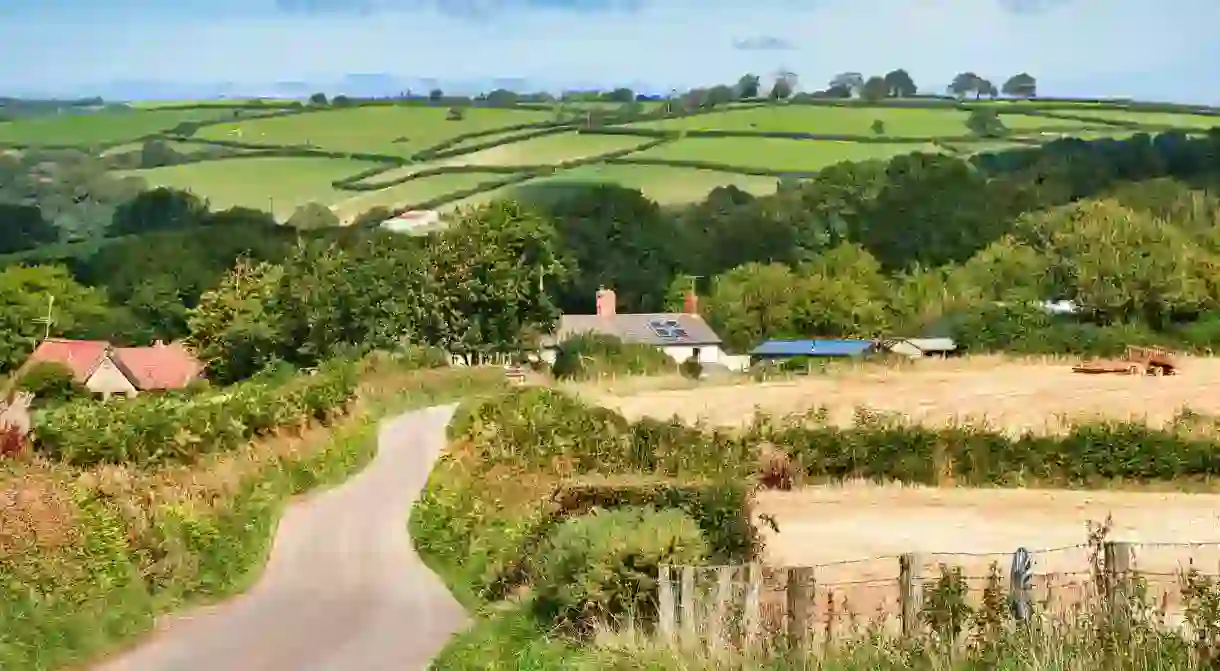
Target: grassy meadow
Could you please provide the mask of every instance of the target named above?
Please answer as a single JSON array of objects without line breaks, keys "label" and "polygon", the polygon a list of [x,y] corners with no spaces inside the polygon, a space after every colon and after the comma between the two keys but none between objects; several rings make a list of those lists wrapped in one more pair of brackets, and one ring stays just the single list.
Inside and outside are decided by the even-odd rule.
[{"label": "grassy meadow", "polygon": [[472,108],[465,110],[465,118],[460,121],[447,120],[447,107],[370,106],[310,112],[294,115],[213,125],[198,131],[196,138],[279,146],[310,145],[329,151],[386,154],[406,157],[462,134],[521,124],[551,121],[552,115],[546,111]]},{"label": "grassy meadow", "polygon": [[[272,209],[279,219],[309,201],[330,205],[346,222],[372,207],[403,209],[455,195],[437,208],[447,211],[505,197],[544,197],[571,184],[610,183],[638,189],[664,205],[700,201],[712,188],[732,184],[754,193],[773,192],[778,178],[745,174],[760,171],[809,173],[839,162],[880,159],[911,152],[954,152],[960,156],[1019,147],[1018,139],[1044,143],[1061,137],[1116,138],[1175,127],[1196,133],[1220,124],[1220,117],[1182,112],[1153,112],[1058,101],[1043,112],[1036,101],[970,101],[997,109],[1011,139],[973,138],[966,125],[969,111],[954,107],[781,104],[776,105],[736,104],[687,116],[612,123],[609,132],[581,128],[579,119],[562,132],[529,138],[556,117],[553,109],[465,107],[463,120],[450,120],[448,106],[380,105],[308,109],[277,116],[285,101],[268,101],[266,110],[237,107],[247,101],[144,102],[127,111],[50,117],[0,123],[0,144],[70,145],[109,155],[139,151],[144,138],[161,137],[176,151],[195,158],[182,165],[133,171],[151,184],[191,190],[219,207],[235,205]],[[700,130],[811,133],[855,137],[859,140],[831,141],[751,137],[710,138],[682,137],[680,132]],[[207,144],[218,141],[245,143],[302,154],[290,157],[214,158]],[[403,164],[359,181],[356,189],[333,188],[332,184],[378,165],[369,161],[318,156],[319,152],[376,154]],[[626,151],[629,158],[709,164],[705,170],[681,166],[612,164],[604,161]],[[536,176],[521,183],[496,188],[516,165]],[[406,176],[440,167],[463,169],[460,173],[429,176],[397,184]],[[175,137],[170,130],[186,121],[203,124],[188,138]],[[611,134],[616,129],[669,133],[668,140],[657,146],[656,135]],[[449,155],[437,159],[411,160],[415,155],[438,146]],[[565,109],[618,108],[618,104],[568,103]],[[927,141],[875,143],[878,135]],[[463,197],[459,193],[486,184],[488,189]],[[644,103],[645,111],[657,112],[662,103]],[[182,104],[199,105],[191,109],[165,109]],[[567,168],[548,174],[547,167],[562,165]]]}]

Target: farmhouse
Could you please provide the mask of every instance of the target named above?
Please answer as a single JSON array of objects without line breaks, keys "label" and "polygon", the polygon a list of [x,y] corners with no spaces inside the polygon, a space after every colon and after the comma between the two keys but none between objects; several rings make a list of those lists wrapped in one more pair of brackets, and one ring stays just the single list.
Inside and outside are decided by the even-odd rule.
[{"label": "farmhouse", "polygon": [[596,293],[596,315],[561,315],[557,331],[543,341],[543,359],[550,363],[554,363],[559,343],[571,337],[589,333],[616,337],[626,344],[644,344],[656,347],[679,363],[693,357],[703,364],[724,364],[726,359],[721,346],[722,340],[697,312],[697,295],[687,295],[683,313],[651,313],[629,314],[618,313],[616,309],[616,296],[614,290],[602,288]]},{"label": "farmhouse", "polygon": [[201,377],[205,366],[180,344],[165,344],[159,341],[148,347],[115,347],[108,342],[59,339],[46,339],[36,348],[15,377],[35,364],[49,362],[61,363],[71,371],[75,379],[90,391],[108,398],[114,394],[133,396],[142,391],[178,389]]}]

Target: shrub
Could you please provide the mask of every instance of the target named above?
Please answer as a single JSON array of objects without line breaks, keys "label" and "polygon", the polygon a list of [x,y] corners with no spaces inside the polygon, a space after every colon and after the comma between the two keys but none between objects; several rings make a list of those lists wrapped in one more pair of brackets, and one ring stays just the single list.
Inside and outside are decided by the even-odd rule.
[{"label": "shrub", "polygon": [[694,380],[698,380],[702,375],[703,365],[695,356],[691,356],[682,362],[679,367],[680,373],[685,377]]},{"label": "shrub", "polygon": [[552,367],[552,374],[558,379],[584,379],[606,374],[645,375],[669,372],[674,369],[674,360],[656,347],[640,344],[627,344],[613,336],[589,333],[572,336],[558,344],[556,360]]},{"label": "shrub", "polygon": [[91,399],[69,402],[41,412],[35,420],[35,449],[45,454],[81,467],[101,463],[135,463],[190,462],[203,453],[234,449],[250,439],[288,429],[300,429],[313,420],[327,421],[344,410],[354,397],[357,383],[356,367],[345,362],[328,364],[312,375],[294,375],[283,381],[284,372],[270,372],[231,387],[189,395],[145,393],[135,398],[100,402]]},{"label": "shrub", "polygon": [[59,362],[43,361],[33,365],[23,373],[17,382],[17,387],[34,395],[35,403],[42,405],[48,402],[64,402],[87,397],[89,393],[82,383],[77,382],[73,373],[68,367]]},{"label": "shrub", "polygon": [[537,615],[579,632],[589,633],[595,624],[626,616],[648,619],[655,617],[658,569],[662,565],[691,565],[705,562],[709,553],[708,545],[695,521],[680,511],[629,507],[608,511],[600,511],[564,522],[555,532],[536,561],[534,610]]}]

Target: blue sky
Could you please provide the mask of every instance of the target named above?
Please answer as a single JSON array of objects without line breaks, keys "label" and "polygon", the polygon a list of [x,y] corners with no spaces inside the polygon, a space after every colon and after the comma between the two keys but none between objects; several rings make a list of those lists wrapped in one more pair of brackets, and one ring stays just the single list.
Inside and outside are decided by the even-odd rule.
[{"label": "blue sky", "polygon": [[232,0],[1,0],[0,37],[9,58],[0,59],[0,91],[88,90],[118,80],[169,81],[190,85],[227,81],[253,86],[279,81],[329,82],[351,73],[380,73],[445,81],[520,78],[541,86],[643,84],[659,90],[731,81],[746,71],[767,75],[782,67],[797,73],[804,89],[820,88],[838,71],[880,74],[899,66],[909,70],[921,88],[940,91],[956,71],[973,70],[999,83],[1010,74],[1027,70],[1039,79],[1041,93],[1049,95],[1108,95],[1220,103],[1220,42],[1210,34],[1220,22],[1220,2],[1213,0],[734,0]]}]

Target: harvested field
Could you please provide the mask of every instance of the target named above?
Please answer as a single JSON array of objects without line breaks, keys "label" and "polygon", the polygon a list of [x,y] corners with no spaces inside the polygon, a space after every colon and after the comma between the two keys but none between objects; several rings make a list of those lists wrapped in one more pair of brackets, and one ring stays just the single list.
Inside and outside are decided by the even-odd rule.
[{"label": "harvested field", "polygon": [[1059,430],[1071,421],[1102,418],[1143,420],[1155,425],[1164,423],[1185,407],[1204,414],[1220,414],[1220,358],[1183,358],[1181,375],[1170,377],[1074,374],[1071,369],[1075,362],[1023,363],[988,357],[943,361],[929,360],[898,368],[867,366],[782,382],[653,391],[627,396],[595,395],[595,400],[634,418],[645,416],[668,418],[676,415],[687,422],[704,421],[710,425],[729,427],[746,425],[758,410],[770,414],[787,414],[825,406],[833,423],[849,423],[857,407],[899,413],[912,421],[934,424],[974,421],[1013,432]]},{"label": "harvested field", "polygon": [[982,591],[990,564],[997,562],[1005,582],[1012,552],[1023,546],[1033,553],[1035,598],[1063,606],[1082,600],[1088,593],[1089,554],[1086,523],[1114,519],[1109,539],[1135,543],[1133,567],[1147,578],[1151,598],[1167,597],[1171,611],[1177,602],[1176,573],[1191,564],[1204,573],[1220,573],[1220,495],[1172,493],[1100,491],[947,489],[854,483],[842,486],[819,486],[788,492],[767,491],[759,494],[755,511],[775,517],[780,533],[766,529],[765,563],[776,566],[815,566],[821,612],[830,589],[839,601],[846,599],[856,613],[866,617],[881,608],[896,614],[898,555],[910,551],[921,554],[925,580],[934,576],[936,563],[962,567],[972,590]]}]

